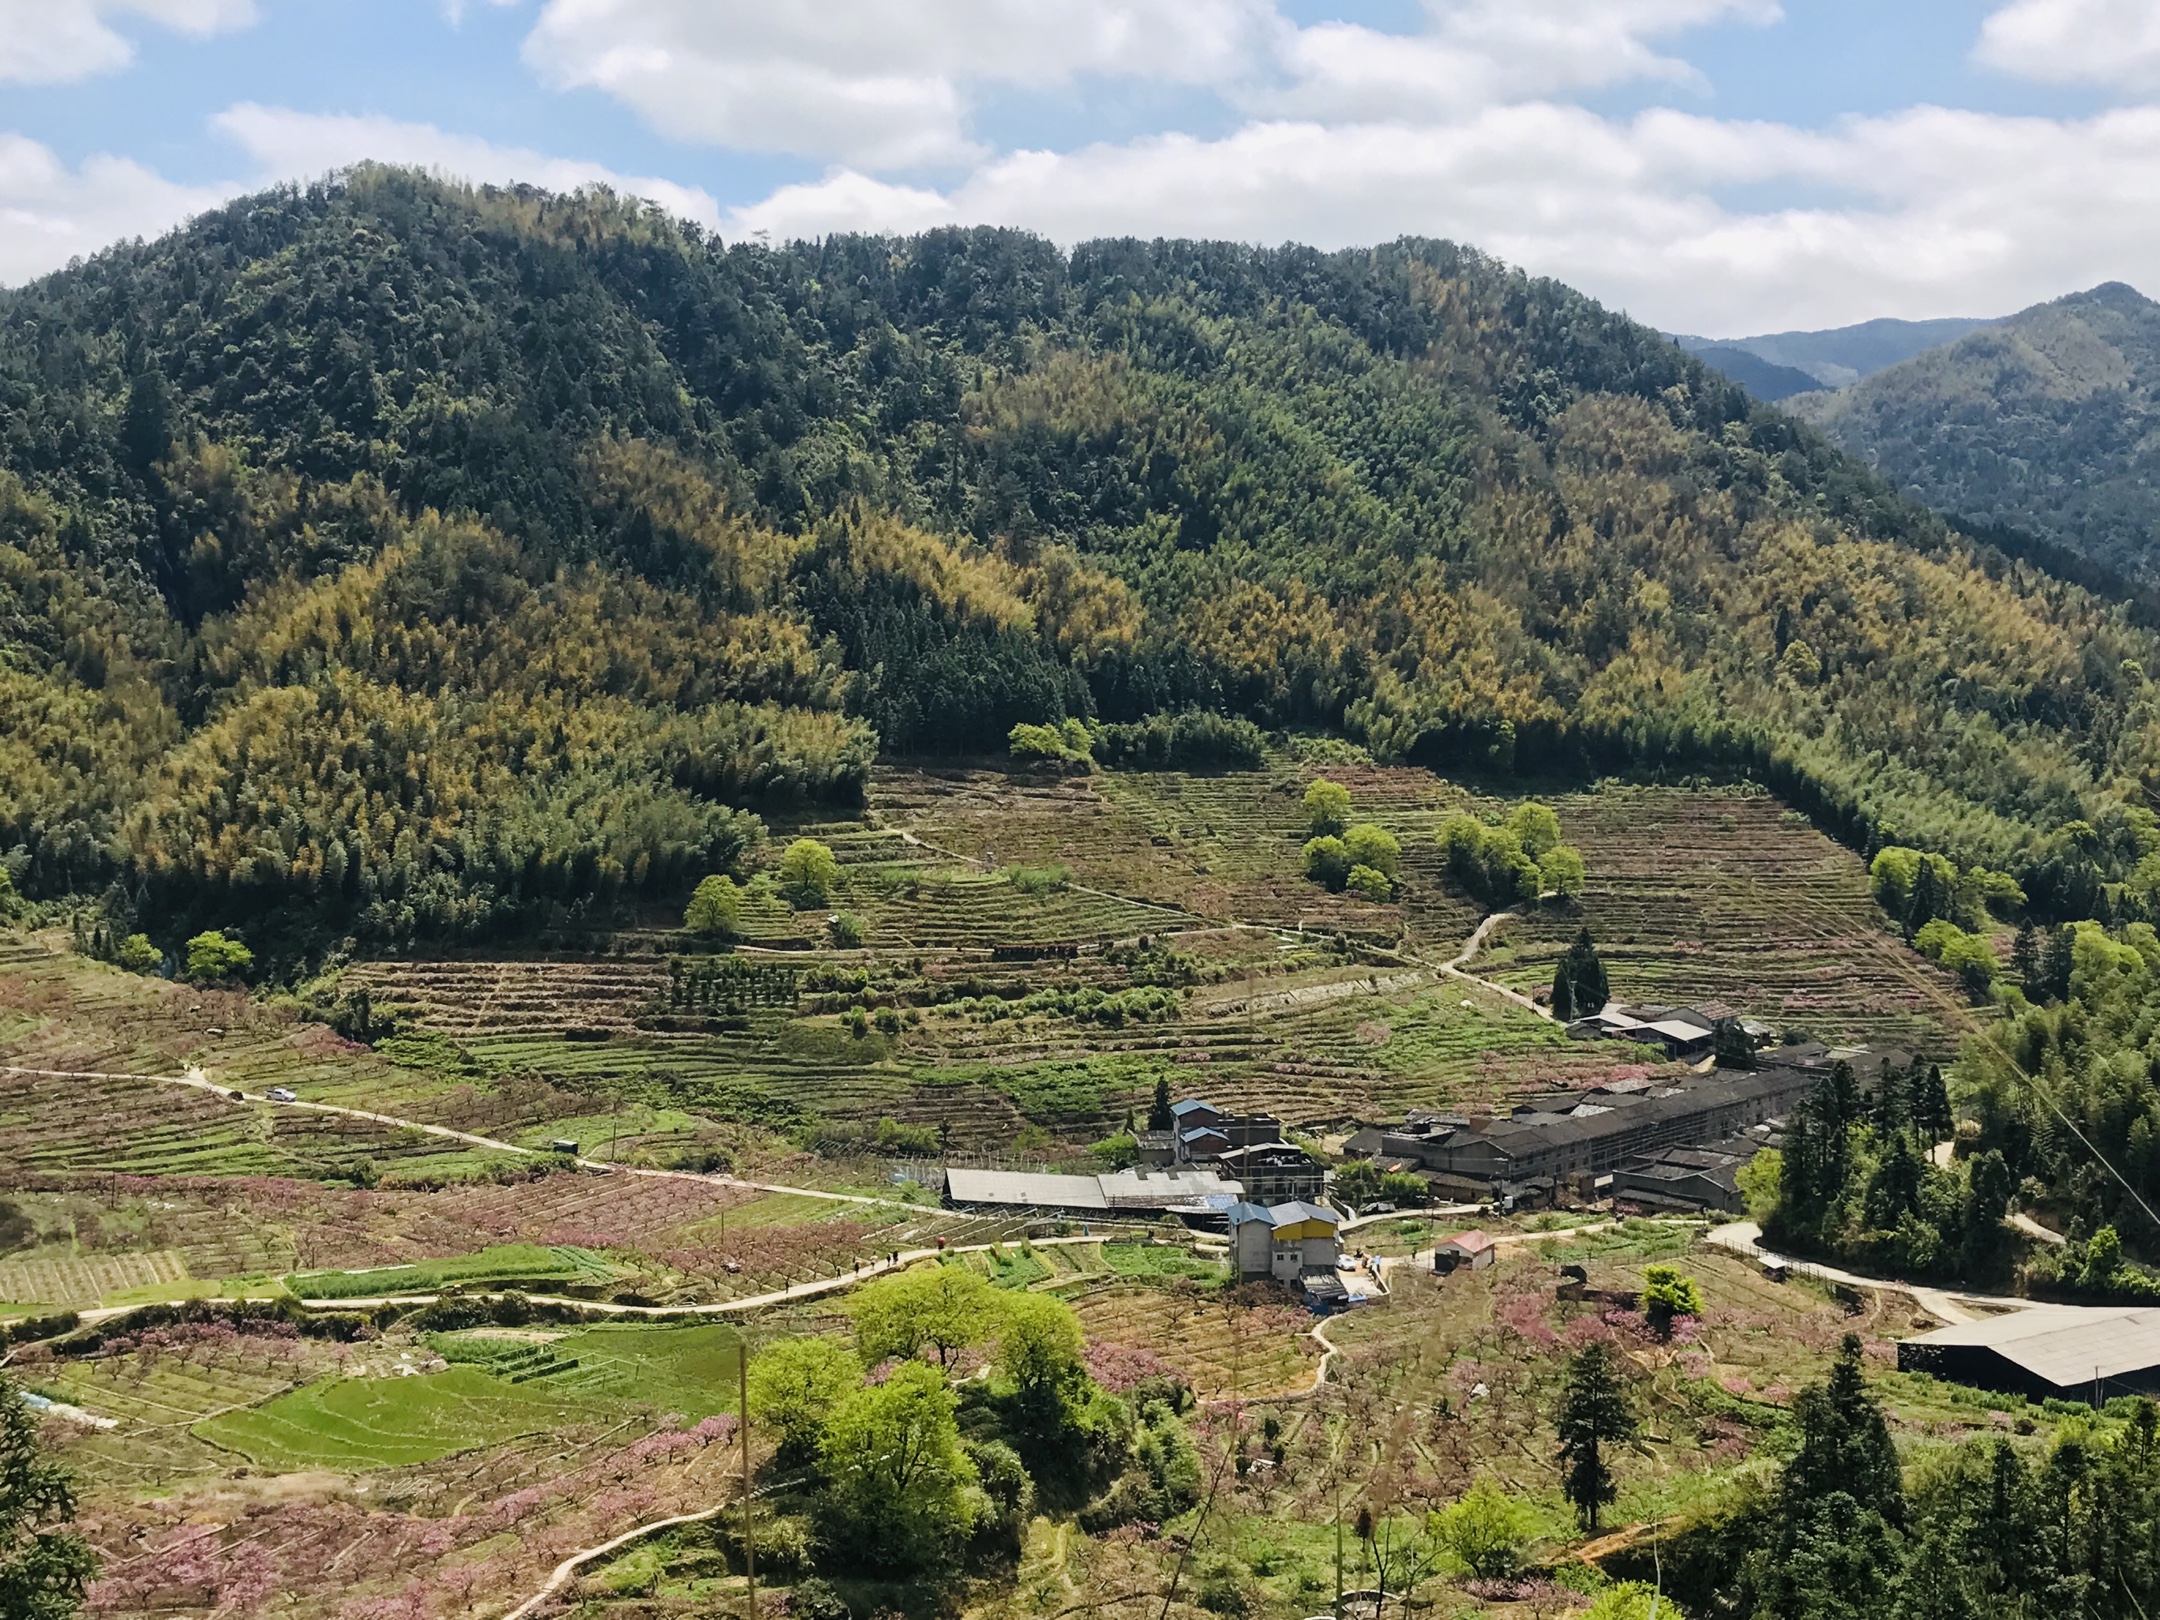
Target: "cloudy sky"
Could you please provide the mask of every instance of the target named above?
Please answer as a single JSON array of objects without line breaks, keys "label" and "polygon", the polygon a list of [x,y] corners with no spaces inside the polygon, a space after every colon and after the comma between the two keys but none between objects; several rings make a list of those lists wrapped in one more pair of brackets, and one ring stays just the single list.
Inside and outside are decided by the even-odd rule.
[{"label": "cloudy sky", "polygon": [[0,283],[19,283],[122,237],[153,234],[232,194],[371,158],[423,164],[469,178],[628,187],[731,237],[918,228],[945,221],[1022,224],[1068,242],[1102,234],[1195,235],[1339,246],[1414,234],[1451,236],[1570,282],[1667,329],[1729,335],[1895,316],[1994,315],[2111,278],[2160,290],[2160,0],[0,0]]}]

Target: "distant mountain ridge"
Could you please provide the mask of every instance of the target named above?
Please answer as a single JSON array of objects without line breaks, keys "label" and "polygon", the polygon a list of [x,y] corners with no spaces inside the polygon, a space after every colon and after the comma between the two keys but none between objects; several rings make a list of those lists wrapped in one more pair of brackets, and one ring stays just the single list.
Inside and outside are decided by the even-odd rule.
[{"label": "distant mountain ridge", "polygon": [[1841,389],[1915,355],[1957,340],[1992,323],[1981,318],[1948,317],[1919,321],[1880,318],[1846,327],[1817,331],[1791,331],[1733,339],[1714,339],[1676,333],[1673,340],[1763,401],[1773,402],[1818,389]]},{"label": "distant mountain ridge", "polygon": [[1974,525],[2031,535],[2148,581],[2160,579],[2160,306],[2123,282],[2113,282],[2035,307],[1872,375],[1848,391],[1792,399],[1788,406],[1876,468],[1910,497]]}]

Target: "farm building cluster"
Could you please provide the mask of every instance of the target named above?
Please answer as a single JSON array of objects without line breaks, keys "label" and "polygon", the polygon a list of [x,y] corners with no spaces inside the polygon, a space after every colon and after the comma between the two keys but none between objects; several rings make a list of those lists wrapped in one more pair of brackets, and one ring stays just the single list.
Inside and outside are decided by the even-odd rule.
[{"label": "farm building cluster", "polygon": [[1506,1114],[1412,1112],[1400,1125],[1367,1127],[1347,1139],[1345,1151],[1386,1171],[1418,1175],[1437,1198],[1490,1199],[1507,1209],[1550,1203],[1565,1193],[1586,1199],[1607,1196],[1651,1208],[1736,1210],[1742,1205],[1737,1175],[1759,1149],[1775,1144],[1783,1116],[1817,1088],[1837,1062],[1849,1063],[1864,1087],[1888,1067],[1902,1067],[1910,1060],[1904,1052],[1807,1044],[1761,1051],[1752,1069],[1716,1069],[1674,1077],[1621,1079],[1582,1090],[1525,1099]]}]

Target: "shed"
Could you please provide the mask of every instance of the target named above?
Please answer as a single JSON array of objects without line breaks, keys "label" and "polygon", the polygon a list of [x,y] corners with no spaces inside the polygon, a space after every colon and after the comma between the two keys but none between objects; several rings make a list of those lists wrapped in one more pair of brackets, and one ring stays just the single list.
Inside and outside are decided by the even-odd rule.
[{"label": "shed", "polygon": [[1975,1322],[1947,1327],[1899,1343],[1899,1369],[1926,1372],[1949,1381],[2039,1399],[2085,1400],[2098,1404],[2125,1394],[2160,1394],[2160,1308],[2039,1306]]},{"label": "shed", "polygon": [[1443,1241],[1435,1248],[1434,1269],[1443,1276],[1457,1269],[1482,1269],[1493,1264],[1497,1258],[1497,1241],[1480,1229],[1457,1234]]}]

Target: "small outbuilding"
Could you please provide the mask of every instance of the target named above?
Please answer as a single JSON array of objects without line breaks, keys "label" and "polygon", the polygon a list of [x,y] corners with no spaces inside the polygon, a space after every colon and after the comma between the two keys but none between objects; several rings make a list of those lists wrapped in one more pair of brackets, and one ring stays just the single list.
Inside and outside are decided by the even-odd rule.
[{"label": "small outbuilding", "polygon": [[1497,1256],[1497,1241],[1480,1229],[1457,1234],[1441,1242],[1434,1251],[1434,1268],[1437,1274],[1446,1275],[1458,1269],[1480,1270],[1495,1263]]},{"label": "small outbuilding", "polygon": [[2034,1399],[2082,1400],[2098,1405],[2121,1395],[2160,1394],[2160,1309],[2135,1307],[2082,1307],[2047,1305],[2014,1311],[1976,1322],[1949,1326],[1899,1343],[1899,1370],[1929,1373],[1944,1380]]}]

